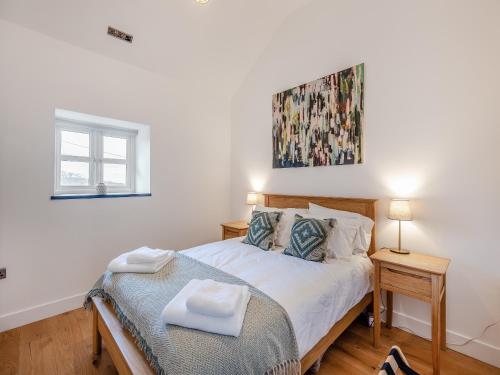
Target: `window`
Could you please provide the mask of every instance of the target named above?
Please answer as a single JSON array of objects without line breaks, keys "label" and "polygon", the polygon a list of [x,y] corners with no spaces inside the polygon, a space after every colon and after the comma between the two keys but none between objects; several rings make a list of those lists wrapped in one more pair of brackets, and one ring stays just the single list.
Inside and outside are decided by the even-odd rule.
[{"label": "window", "polygon": [[108,193],[135,193],[136,159],[136,142],[137,130],[125,128],[112,127],[94,124],[88,124],[56,118],[55,194],[96,194],[96,187],[100,182],[106,185]]}]

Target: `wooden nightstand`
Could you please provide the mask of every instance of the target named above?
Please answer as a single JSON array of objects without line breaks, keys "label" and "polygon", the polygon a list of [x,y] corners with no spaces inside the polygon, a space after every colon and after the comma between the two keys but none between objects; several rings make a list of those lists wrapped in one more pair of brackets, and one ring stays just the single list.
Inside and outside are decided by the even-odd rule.
[{"label": "wooden nightstand", "polygon": [[235,221],[237,222],[232,222],[221,224],[222,230],[222,239],[224,240],[237,237],[246,236],[249,225],[244,221]]},{"label": "wooden nightstand", "polygon": [[379,345],[380,335],[380,290],[384,288],[387,292],[386,324],[389,329],[392,325],[393,301],[393,292],[416,298],[432,304],[432,342],[433,374],[438,375],[440,371],[440,349],[446,350],[446,273],[450,260],[426,255],[413,252],[407,255],[393,253],[387,248],[370,255],[375,267],[374,282],[374,334],[373,339],[375,348]]}]

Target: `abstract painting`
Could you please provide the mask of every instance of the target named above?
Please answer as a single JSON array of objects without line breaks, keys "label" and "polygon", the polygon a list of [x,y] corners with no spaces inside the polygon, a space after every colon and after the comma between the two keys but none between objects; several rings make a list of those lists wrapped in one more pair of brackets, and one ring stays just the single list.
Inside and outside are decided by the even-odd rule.
[{"label": "abstract painting", "polygon": [[364,163],[364,64],[360,64],[353,67],[299,86],[274,95],[273,100],[273,168],[284,168],[326,166]]}]

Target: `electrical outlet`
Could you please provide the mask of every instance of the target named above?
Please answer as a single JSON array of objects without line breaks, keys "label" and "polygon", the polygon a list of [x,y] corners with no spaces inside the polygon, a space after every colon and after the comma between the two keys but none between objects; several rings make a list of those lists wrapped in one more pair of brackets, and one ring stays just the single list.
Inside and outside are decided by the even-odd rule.
[{"label": "electrical outlet", "polygon": [[6,272],[6,268],[0,268],[0,279],[5,279],[7,276]]}]

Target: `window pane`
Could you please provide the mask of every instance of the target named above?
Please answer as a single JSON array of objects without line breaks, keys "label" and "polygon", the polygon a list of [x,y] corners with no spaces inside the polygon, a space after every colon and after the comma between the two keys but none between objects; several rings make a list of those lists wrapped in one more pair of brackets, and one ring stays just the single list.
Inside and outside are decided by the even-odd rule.
[{"label": "window pane", "polygon": [[111,186],[122,185],[126,185],[126,164],[103,164],[103,182],[107,185]]},{"label": "window pane", "polygon": [[62,186],[89,186],[89,163],[84,162],[62,161],[61,164],[61,180],[60,182]]},{"label": "window pane", "polygon": [[66,131],[61,131],[61,155],[67,155],[76,156],[89,157],[89,133],[82,133]]},{"label": "window pane", "polygon": [[126,159],[127,153],[127,139],[105,136],[103,138],[103,158],[122,159]]}]

